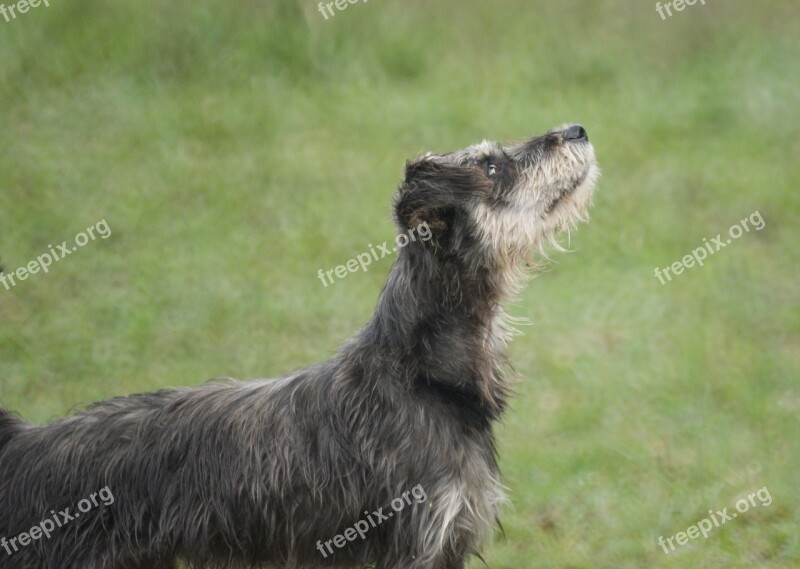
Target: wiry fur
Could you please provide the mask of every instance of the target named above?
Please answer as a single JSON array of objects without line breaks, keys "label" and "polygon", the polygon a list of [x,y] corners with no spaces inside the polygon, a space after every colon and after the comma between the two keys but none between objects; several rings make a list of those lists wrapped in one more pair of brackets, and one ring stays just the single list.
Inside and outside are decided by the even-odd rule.
[{"label": "wiry fur", "polygon": [[[425,221],[433,231],[430,241],[417,240],[400,250],[371,320],[332,360],[277,380],[243,383],[230,380],[113,399],[46,426],[27,425],[0,409],[0,537],[15,537],[50,515],[107,486],[115,496],[113,505],[93,510],[10,556],[0,548],[1,569],[168,569],[180,558],[197,567],[257,567],[265,563],[287,568],[375,566],[379,569],[459,569],[492,532],[502,500],[492,427],[505,408],[508,393],[503,354],[507,334],[502,304],[513,292],[533,251],[585,217],[596,177],[593,152],[587,139],[571,139],[560,129],[508,149],[486,142],[457,153],[426,156],[409,163],[395,203],[395,216],[401,233]],[[418,484],[427,493],[428,502],[412,505],[325,559],[316,547]]]}]

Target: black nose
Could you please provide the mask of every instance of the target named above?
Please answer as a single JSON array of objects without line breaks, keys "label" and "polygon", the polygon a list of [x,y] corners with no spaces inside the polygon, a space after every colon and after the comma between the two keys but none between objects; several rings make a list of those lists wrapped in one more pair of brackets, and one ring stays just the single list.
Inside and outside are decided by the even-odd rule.
[{"label": "black nose", "polygon": [[584,141],[588,141],[588,136],[586,131],[583,126],[576,124],[567,128],[564,132],[564,140]]}]

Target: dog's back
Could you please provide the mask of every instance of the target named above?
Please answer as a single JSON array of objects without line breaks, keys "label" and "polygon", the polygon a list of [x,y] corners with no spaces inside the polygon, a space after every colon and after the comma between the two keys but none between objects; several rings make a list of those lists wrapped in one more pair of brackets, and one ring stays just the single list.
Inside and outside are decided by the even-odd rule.
[{"label": "dog's back", "polygon": [[[166,390],[105,401],[75,415],[48,425],[27,427],[9,412],[0,413],[0,536],[8,539],[0,550],[0,569],[133,567],[172,568],[175,555],[190,559],[224,559],[230,555],[229,544],[237,543],[236,558],[246,558],[273,549],[265,538],[287,529],[282,504],[271,495],[290,485],[297,465],[311,460],[289,449],[305,448],[291,437],[303,437],[301,431],[288,429],[291,399],[298,396],[302,381],[291,386],[287,378],[272,381],[211,383],[192,388]],[[19,539],[45,523],[55,526],[50,535]],[[301,397],[301,405],[313,406],[308,397]],[[97,500],[104,490],[107,502]]]}]

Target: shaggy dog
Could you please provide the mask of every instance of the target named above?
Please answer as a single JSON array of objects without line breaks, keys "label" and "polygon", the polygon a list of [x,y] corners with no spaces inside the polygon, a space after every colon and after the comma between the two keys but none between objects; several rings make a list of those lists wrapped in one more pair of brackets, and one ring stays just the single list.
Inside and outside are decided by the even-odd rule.
[{"label": "shaggy dog", "polygon": [[524,278],[532,254],[586,217],[598,173],[592,147],[582,126],[571,125],[507,148],[486,141],[455,153],[426,155],[410,162],[395,200],[394,215],[399,233],[426,223],[432,236],[400,249],[371,320],[329,361],[274,380],[247,382],[227,381],[112,399],[49,425],[33,426],[0,409],[0,568],[7,569],[174,569],[180,559],[192,567],[256,567],[305,568],[374,566],[378,569],[461,569],[492,531],[504,496],[499,481],[493,426],[503,414],[509,392],[503,354],[508,333],[502,306]]}]

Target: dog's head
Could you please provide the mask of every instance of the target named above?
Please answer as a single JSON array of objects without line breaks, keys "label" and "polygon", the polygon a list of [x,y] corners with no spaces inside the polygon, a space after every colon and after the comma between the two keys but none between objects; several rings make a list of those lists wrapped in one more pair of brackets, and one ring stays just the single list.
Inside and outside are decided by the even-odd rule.
[{"label": "dog's head", "polygon": [[405,182],[400,186],[395,205],[395,219],[402,233],[424,225],[433,235],[421,245],[437,254],[451,259],[460,257],[474,267],[516,264],[528,258],[534,249],[540,250],[547,241],[556,245],[555,236],[585,220],[599,173],[595,160],[594,150],[583,127],[574,124],[552,130],[544,135],[507,147],[486,141],[459,151],[446,154],[428,154],[407,164]]}]

